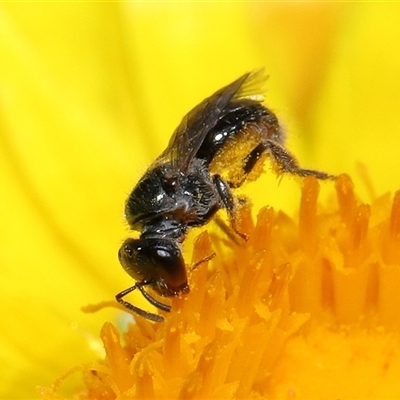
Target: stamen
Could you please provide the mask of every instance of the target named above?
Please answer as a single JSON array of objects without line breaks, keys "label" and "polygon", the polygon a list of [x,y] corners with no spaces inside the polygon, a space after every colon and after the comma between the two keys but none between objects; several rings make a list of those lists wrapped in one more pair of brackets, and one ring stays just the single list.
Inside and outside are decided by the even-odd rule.
[{"label": "stamen", "polygon": [[305,178],[301,196],[299,220],[299,234],[300,246],[306,253],[311,254],[315,253],[317,235],[316,234],[316,225],[317,203],[319,192],[319,184],[316,178],[312,176]]},{"label": "stamen", "polygon": [[354,185],[349,176],[344,174],[339,176],[336,180],[336,187],[337,197],[339,205],[339,213],[344,223],[347,225],[350,223],[353,214],[353,210],[356,203],[356,198],[354,192]]}]

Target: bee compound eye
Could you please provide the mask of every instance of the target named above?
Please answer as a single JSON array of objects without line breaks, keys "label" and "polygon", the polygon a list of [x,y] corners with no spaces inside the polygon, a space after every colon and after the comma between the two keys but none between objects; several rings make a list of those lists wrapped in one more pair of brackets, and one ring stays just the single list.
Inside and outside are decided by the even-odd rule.
[{"label": "bee compound eye", "polygon": [[151,249],[153,260],[155,264],[159,266],[166,271],[170,271],[180,267],[183,262],[181,252],[175,247],[177,246],[167,243],[159,244]]},{"label": "bee compound eye", "polygon": [[165,262],[169,262],[175,258],[176,256],[174,253],[169,250],[167,250],[163,248],[159,249],[155,249],[155,258],[161,261],[161,260]]},{"label": "bee compound eye", "polygon": [[171,293],[177,293],[187,287],[187,282],[186,269],[182,254],[178,246],[178,244],[170,240],[164,240],[158,240],[150,246],[148,255],[151,259],[158,276],[165,284],[167,288],[167,292],[171,295]]}]

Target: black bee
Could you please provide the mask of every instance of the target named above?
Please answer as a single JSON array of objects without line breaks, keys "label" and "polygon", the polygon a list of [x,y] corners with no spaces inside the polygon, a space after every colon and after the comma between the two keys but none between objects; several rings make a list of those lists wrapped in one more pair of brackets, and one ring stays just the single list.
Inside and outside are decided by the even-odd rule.
[{"label": "black bee", "polygon": [[262,71],[255,71],[244,75],[203,101],[186,115],[172,136],[166,149],[149,168],[128,197],[125,208],[125,215],[130,228],[141,233],[139,239],[128,238],[119,249],[119,260],[126,272],[136,280],[135,285],[116,295],[116,300],[133,312],[150,320],[159,322],[163,320],[162,316],[145,311],[123,300],[124,296],[137,288],[153,306],[165,311],[170,311],[170,306],[162,303],[151,296],[144,288],[149,287],[161,296],[169,297],[189,292],[186,269],[181,247],[189,228],[206,225],[219,209],[226,209],[232,229],[240,236],[235,223],[237,201],[231,189],[241,186],[245,180],[255,180],[262,171],[262,165],[266,156],[270,157],[277,173],[289,173],[301,176],[313,175],[320,179],[326,179],[331,176],[321,172],[301,168],[295,158],[284,148],[284,135],[276,116],[262,104],[263,98],[261,87],[265,79]]}]

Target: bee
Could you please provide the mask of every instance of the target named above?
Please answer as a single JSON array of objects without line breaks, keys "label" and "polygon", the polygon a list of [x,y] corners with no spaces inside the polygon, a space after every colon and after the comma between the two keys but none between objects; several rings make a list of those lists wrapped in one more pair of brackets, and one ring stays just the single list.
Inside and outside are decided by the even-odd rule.
[{"label": "bee", "polygon": [[149,288],[162,297],[169,297],[190,293],[186,269],[181,247],[190,228],[206,225],[220,209],[225,209],[231,227],[239,236],[243,236],[236,227],[238,200],[233,193],[233,189],[240,187],[245,181],[254,180],[261,174],[264,160],[270,158],[277,174],[288,173],[303,177],[311,174],[319,179],[326,179],[332,176],[322,172],[301,168],[296,160],[284,146],[285,136],[276,115],[263,105],[262,86],[265,80],[263,70],[247,73],[204,100],[185,116],[173,134],[166,149],[151,165],[129,195],[125,205],[125,217],[131,229],[140,232],[139,239],[127,238],[119,250],[119,261],[127,273],[136,281],[134,285],[116,295],[116,300],[135,314],[156,322],[164,321],[162,316],[141,309],[122,299],[129,293],[138,289],[149,303],[161,310],[168,312],[172,308],[153,297],[145,290]]}]

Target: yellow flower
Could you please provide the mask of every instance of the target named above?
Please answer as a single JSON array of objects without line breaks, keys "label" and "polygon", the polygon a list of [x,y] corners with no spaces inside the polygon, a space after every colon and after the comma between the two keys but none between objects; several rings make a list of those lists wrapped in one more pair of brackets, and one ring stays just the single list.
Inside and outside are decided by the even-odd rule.
[{"label": "yellow flower", "polygon": [[[122,337],[116,328],[107,321],[101,333],[106,353],[105,360],[80,367],[86,388],[80,395],[81,399],[121,398],[125,399],[160,398],[198,399],[263,398],[368,398],[398,397],[400,393],[398,378],[400,371],[399,311],[393,304],[400,289],[400,190],[396,195],[391,208],[388,197],[377,199],[371,206],[358,202],[351,180],[343,174],[336,181],[337,206],[324,212],[317,210],[319,185],[314,177],[304,181],[298,222],[268,207],[262,209],[254,226],[249,208],[242,209],[240,231],[249,235],[249,241],[242,245],[204,233],[196,239],[193,263],[206,258],[215,250],[217,254],[207,269],[207,262],[197,266],[190,274],[191,295],[172,298],[172,310],[163,323],[154,323],[139,317]],[[59,382],[51,389],[41,389],[45,399],[55,399]]]},{"label": "yellow flower", "polygon": [[[116,260],[116,251],[127,232],[122,223],[121,212],[125,195],[148,164],[161,150],[184,113],[206,96],[246,71],[264,65],[269,75],[267,103],[284,120],[290,134],[289,147],[305,165],[335,173],[346,172],[351,174],[363,198],[374,198],[356,174],[356,160],[366,165],[377,194],[398,189],[397,167],[399,82],[398,77],[399,8],[397,4],[321,4],[171,3],[167,4],[123,3],[79,3],[19,4],[3,3],[0,7],[0,17],[1,191],[2,195],[0,236],[2,274],[0,303],[4,312],[1,325],[2,380],[0,398],[35,397],[35,384],[50,385],[56,375],[79,363],[97,359],[99,344],[96,335],[104,320],[114,320],[114,313],[81,314],[81,305],[109,298],[131,283]],[[291,374],[305,354],[321,357],[317,343],[326,336],[320,324],[308,336],[305,327],[296,332],[301,320],[294,321],[287,333],[295,333],[275,359],[272,392],[295,378],[307,385],[307,368],[301,369],[302,374]],[[257,208],[267,204],[290,213],[296,208],[297,185],[285,178],[277,189],[275,176],[266,174],[265,178],[245,189]],[[358,345],[378,337],[382,344],[387,331],[368,334],[361,325]],[[306,299],[293,292],[300,317],[308,312]],[[395,294],[385,291],[386,313],[395,313]],[[102,339],[117,338],[110,325],[105,325]],[[388,215],[387,202],[375,214],[372,206],[370,221],[381,213]],[[321,367],[318,382],[322,385],[331,375]],[[357,315],[356,299],[352,304],[350,316]],[[67,379],[63,387],[67,394],[73,384]],[[118,387],[124,389],[128,386],[119,375]],[[344,318],[350,310],[333,310]],[[203,288],[212,295],[212,282]],[[180,306],[179,299],[174,299],[174,309]],[[352,293],[353,285],[340,296]],[[369,215],[366,205],[360,215]],[[192,275],[206,270],[202,265]],[[224,387],[232,393],[239,387]],[[290,282],[296,288],[296,274]]]}]

